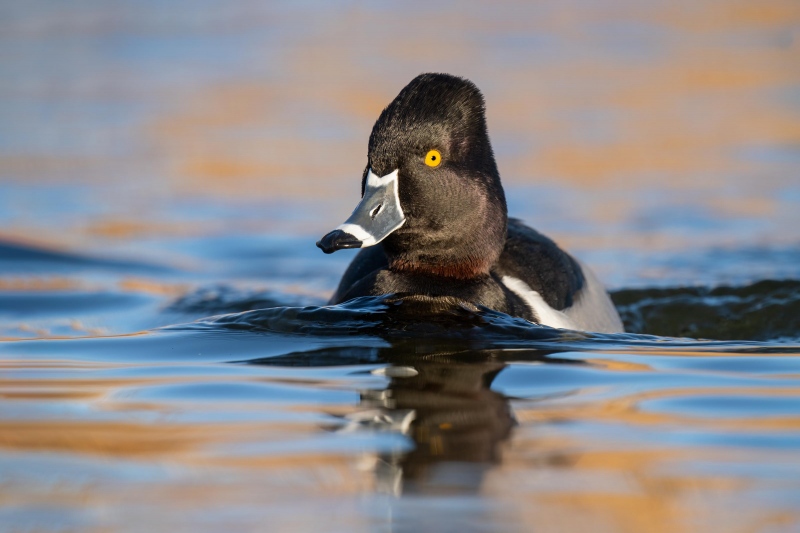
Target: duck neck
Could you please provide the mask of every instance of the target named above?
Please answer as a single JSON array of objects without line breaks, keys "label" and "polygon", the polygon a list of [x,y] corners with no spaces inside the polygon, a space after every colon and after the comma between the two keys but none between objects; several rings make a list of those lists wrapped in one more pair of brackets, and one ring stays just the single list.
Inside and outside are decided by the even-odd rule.
[{"label": "duck neck", "polygon": [[467,280],[484,278],[488,276],[491,269],[497,258],[492,261],[482,258],[465,257],[457,261],[447,258],[442,258],[438,261],[430,257],[421,258],[399,256],[401,257],[392,257],[389,261],[390,271],[416,275],[431,276],[448,279]]},{"label": "duck neck", "polygon": [[462,280],[468,280],[486,277],[497,262],[504,248],[506,240],[507,218],[503,209],[502,216],[487,219],[479,217],[453,225],[435,232],[429,231],[401,230],[390,236],[383,243],[390,269],[396,272]]}]

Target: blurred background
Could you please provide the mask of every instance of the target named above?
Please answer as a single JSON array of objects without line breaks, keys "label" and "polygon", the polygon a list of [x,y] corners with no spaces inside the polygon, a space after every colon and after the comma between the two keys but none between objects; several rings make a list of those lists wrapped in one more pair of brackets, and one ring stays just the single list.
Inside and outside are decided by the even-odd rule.
[{"label": "blurred background", "polygon": [[0,7],[0,239],[56,249],[181,264],[192,262],[174,243],[228,236],[297,236],[290,243],[315,254],[314,241],[345,218],[357,201],[368,136],[381,109],[416,75],[429,70],[471,78],[485,93],[490,131],[513,216],[520,217],[591,263],[611,287],[743,283],[769,277],[797,277],[800,271],[800,4],[794,0],[720,0],[669,2],[615,0],[549,2],[325,2],[85,1],[68,2],[1,2]]},{"label": "blurred background", "polygon": [[[0,527],[18,531],[264,531],[448,531],[797,531],[800,523],[800,111],[800,0],[322,1],[0,0]],[[493,344],[496,327],[472,328],[469,344],[402,336],[398,325],[379,331],[385,307],[286,309],[325,303],[354,253],[322,254],[313,243],[345,219],[358,201],[368,138],[377,115],[413,77],[424,71],[446,72],[472,79],[485,94],[490,132],[512,215],[525,220],[589,264],[612,290],[629,332],[662,336],[559,337],[563,342],[535,342],[542,329],[510,321],[518,341]],[[253,313],[184,325],[200,318],[254,309]],[[708,343],[664,336],[737,340]]]}]

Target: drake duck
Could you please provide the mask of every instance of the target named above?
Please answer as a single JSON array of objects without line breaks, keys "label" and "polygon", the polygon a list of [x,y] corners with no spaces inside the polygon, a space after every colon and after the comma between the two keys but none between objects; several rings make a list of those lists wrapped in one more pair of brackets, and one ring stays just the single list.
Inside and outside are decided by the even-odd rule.
[{"label": "drake duck", "polygon": [[362,198],[349,219],[315,243],[326,253],[349,248],[362,248],[347,269],[329,303],[336,304],[361,296],[390,294],[482,306],[554,328],[603,332],[623,332],[622,322],[604,287],[587,267],[557,246],[553,241],[516,219],[508,218],[505,196],[488,134],[483,95],[472,82],[453,75],[428,73],[415,77],[381,113],[372,130],[368,145],[368,162],[362,176]]}]

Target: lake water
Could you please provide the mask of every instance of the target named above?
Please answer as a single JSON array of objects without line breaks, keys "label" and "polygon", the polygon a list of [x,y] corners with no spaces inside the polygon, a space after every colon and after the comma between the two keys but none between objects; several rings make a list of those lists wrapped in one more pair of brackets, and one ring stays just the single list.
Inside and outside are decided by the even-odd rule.
[{"label": "lake water", "polygon": [[[800,523],[800,11],[796,2],[758,2],[566,2],[547,7],[515,3],[267,3],[155,2],[7,3],[0,8],[0,431],[0,531],[799,531]],[[322,254],[313,243],[345,218],[357,201],[368,133],[380,110],[417,73],[430,70],[456,73],[474,80],[486,95],[489,125],[512,216],[520,217],[590,264],[611,290],[629,333],[612,336],[551,330],[489,311],[475,313],[459,308],[436,314],[385,298],[364,298],[333,307],[324,306],[353,253]]]}]

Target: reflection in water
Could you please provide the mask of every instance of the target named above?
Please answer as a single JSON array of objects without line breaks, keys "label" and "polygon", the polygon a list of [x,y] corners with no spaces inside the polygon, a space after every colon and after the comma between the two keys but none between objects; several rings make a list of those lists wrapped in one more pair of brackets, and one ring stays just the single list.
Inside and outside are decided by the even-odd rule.
[{"label": "reflection in water", "polygon": [[[541,350],[472,350],[464,347],[457,349],[455,345],[429,344],[406,340],[394,342],[391,347],[375,350],[371,361],[389,364],[371,372],[390,379],[386,388],[361,390],[358,410],[345,416],[346,424],[334,430],[346,432],[397,432],[414,441],[412,450],[394,450],[371,457],[364,464],[375,472],[377,489],[391,494],[436,494],[475,493],[479,491],[486,471],[501,462],[500,444],[508,439],[516,422],[507,397],[491,388],[493,381],[507,365],[504,361],[512,352],[514,360],[540,363],[580,365],[582,361],[556,358]],[[363,362],[363,355],[327,349],[313,352],[303,362],[310,360],[320,366],[348,364],[353,356]],[[294,355],[248,361],[252,364],[281,366],[301,361]]]},{"label": "reflection in water", "polygon": [[[5,2],[0,13],[0,84],[0,222],[0,529],[16,531],[648,531],[800,531],[800,346],[800,283],[798,236],[800,2],[793,0],[534,2],[400,3],[252,2],[86,2]],[[347,308],[303,308],[327,300],[349,258],[324,258],[312,244],[324,223],[347,215],[371,126],[382,106],[417,73],[433,70],[465,75],[484,88],[498,161],[507,187],[510,211],[578,253],[613,288],[631,333],[763,341],[701,343],[656,337],[559,334],[494,315],[457,312],[461,341],[434,342],[454,321],[387,312],[388,302],[358,302]],[[193,327],[168,327],[209,316],[264,307],[277,309],[208,320]],[[557,357],[531,348],[568,350]]]},{"label": "reflection in water", "polygon": [[[489,388],[493,379],[505,367],[502,362],[488,360],[483,362],[469,363],[450,361],[445,358],[432,362],[428,361],[409,367],[390,366],[386,369],[388,375],[396,375],[385,390],[363,392],[360,405],[379,410],[380,415],[391,419],[401,416],[410,423],[402,429],[414,442],[414,449],[402,456],[381,456],[376,469],[377,476],[386,477],[381,485],[392,488],[393,492],[399,492],[401,487],[396,477],[402,476],[404,493],[431,492],[476,491],[480,486],[484,470],[499,462],[498,444],[509,436],[514,421],[507,399]],[[413,369],[418,373],[413,376],[404,376],[402,371]],[[447,463],[461,463],[457,469],[447,469]]]},{"label": "reflection in water", "polygon": [[[209,524],[257,531],[267,519],[276,531],[429,530],[431,524],[458,531],[754,531],[762,523],[800,525],[798,479],[800,350],[787,344],[781,352],[767,344],[722,352],[719,345],[647,346],[557,353],[526,348],[527,339],[484,350],[472,339],[401,338],[388,336],[367,342],[364,336],[287,334],[197,328],[114,338],[0,343],[0,480],[0,517],[22,530],[43,529],[36,520],[48,513],[56,523],[76,523],[75,530],[121,530],[144,514],[157,524],[188,524],[186,530],[205,530]],[[335,327],[311,311],[306,318],[320,329]],[[11,516],[2,513],[19,502],[29,506]],[[226,362],[236,355],[250,358],[241,363]],[[96,514],[95,509],[114,509],[114,513]]]}]

